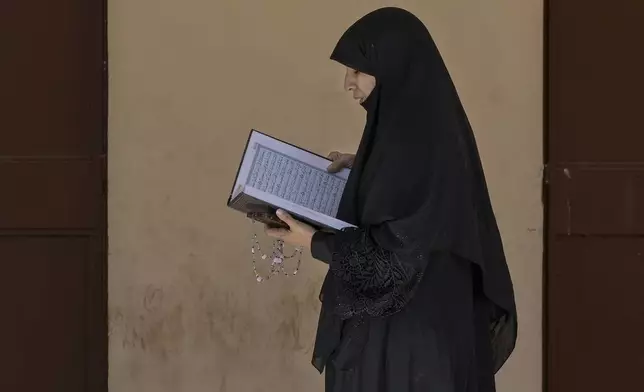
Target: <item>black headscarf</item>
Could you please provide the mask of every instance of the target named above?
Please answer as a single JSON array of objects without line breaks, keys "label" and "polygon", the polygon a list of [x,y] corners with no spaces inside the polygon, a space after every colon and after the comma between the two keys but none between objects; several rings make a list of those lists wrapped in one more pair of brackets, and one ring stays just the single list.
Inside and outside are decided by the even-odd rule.
[{"label": "black headscarf", "polygon": [[[392,254],[406,266],[411,266],[421,276],[434,251],[448,251],[478,267],[482,292],[496,307],[491,327],[495,371],[499,369],[514,349],[517,332],[516,311],[512,284],[473,133],[453,83],[439,52],[424,24],[411,13],[397,8],[382,8],[363,17],[346,31],[333,51],[331,59],[376,78],[376,87],[363,104],[367,112],[367,122],[337,217],[368,229],[368,234],[381,249]],[[323,298],[337,297],[332,280],[327,279],[322,292]],[[317,335],[324,334],[323,327]]]}]

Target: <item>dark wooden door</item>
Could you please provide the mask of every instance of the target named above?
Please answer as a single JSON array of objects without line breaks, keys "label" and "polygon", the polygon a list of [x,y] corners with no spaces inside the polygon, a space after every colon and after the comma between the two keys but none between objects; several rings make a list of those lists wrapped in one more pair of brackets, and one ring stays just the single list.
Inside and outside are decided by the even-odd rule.
[{"label": "dark wooden door", "polygon": [[0,392],[78,392],[107,390],[106,275],[106,130],[105,0],[1,0],[0,6],[0,250]]},{"label": "dark wooden door", "polygon": [[547,259],[546,384],[548,392],[627,392],[644,390],[644,221],[644,127],[641,119],[644,114],[644,0],[550,0],[547,9],[547,132],[548,162],[547,179],[548,213]]}]

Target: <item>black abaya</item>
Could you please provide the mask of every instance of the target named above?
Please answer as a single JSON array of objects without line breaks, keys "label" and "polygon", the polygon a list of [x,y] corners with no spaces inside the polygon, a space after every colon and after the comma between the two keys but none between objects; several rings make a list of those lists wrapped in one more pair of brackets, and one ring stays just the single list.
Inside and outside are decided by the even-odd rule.
[{"label": "black abaya", "polygon": [[406,11],[396,8],[384,8],[366,15],[345,32],[332,54],[332,59],[376,78],[377,86],[363,105],[367,111],[367,123],[342,200],[338,217],[359,227],[334,233],[317,232],[312,241],[312,256],[328,263],[330,267],[321,292],[322,307],[312,364],[320,371],[326,370],[326,391],[331,392],[494,392],[494,375],[513,351],[517,333],[516,312],[512,285],[472,131],[455,89],[438,51],[422,22]]}]

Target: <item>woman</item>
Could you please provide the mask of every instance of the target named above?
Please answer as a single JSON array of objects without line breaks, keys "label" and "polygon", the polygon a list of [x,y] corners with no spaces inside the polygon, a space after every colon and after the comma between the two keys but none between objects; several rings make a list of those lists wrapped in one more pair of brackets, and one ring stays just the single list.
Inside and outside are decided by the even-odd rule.
[{"label": "woman", "polygon": [[367,111],[367,122],[356,156],[334,154],[333,169],[353,165],[337,217],[360,227],[333,233],[318,231],[281,211],[279,215],[289,226],[290,230],[267,230],[270,235],[300,246],[310,246],[313,257],[329,264],[329,270],[321,291],[322,306],[312,364],[321,372],[325,370],[326,390],[336,392],[487,392],[495,390],[494,376],[513,351],[517,333],[517,321],[513,289],[473,134],[454,86],[433,40],[422,22],[408,12],[397,8],[384,8],[366,15],[347,30],[334,49],[331,58],[347,67],[346,87]]}]

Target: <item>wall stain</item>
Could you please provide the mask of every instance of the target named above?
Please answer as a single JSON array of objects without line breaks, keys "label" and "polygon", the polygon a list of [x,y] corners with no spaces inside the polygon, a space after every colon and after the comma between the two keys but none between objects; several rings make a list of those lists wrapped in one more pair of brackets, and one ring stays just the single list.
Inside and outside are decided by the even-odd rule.
[{"label": "wall stain", "polygon": [[292,294],[289,294],[281,298],[279,312],[279,316],[282,320],[279,325],[275,334],[281,348],[284,349],[298,351],[302,350],[304,347],[300,340],[301,312],[301,308],[303,304],[297,296]]},{"label": "wall stain", "polygon": [[308,289],[305,297],[305,302],[307,306],[308,310],[309,310],[317,314],[319,313],[321,307],[320,296],[320,291],[324,278],[316,281],[309,282],[307,285]]},{"label": "wall stain", "polygon": [[123,321],[123,315],[121,311],[117,309],[110,308],[108,312],[108,337],[111,337],[114,332],[114,331]]},{"label": "wall stain", "polygon": [[[110,310],[110,331],[112,344],[120,345],[124,350],[138,350],[163,362],[176,358],[182,353],[196,349],[209,351],[226,363],[244,357],[253,357],[256,350],[275,350],[278,355],[289,355],[294,352],[311,353],[313,346],[314,330],[307,331],[315,326],[311,322],[317,315],[321,306],[318,298],[321,281],[308,281],[300,290],[288,290],[274,300],[250,297],[248,292],[234,288],[224,289],[218,281],[222,278],[205,273],[196,261],[197,255],[189,254],[191,261],[179,266],[176,277],[172,282],[163,284],[149,284],[141,287],[139,300],[132,303],[130,307],[116,307]],[[225,373],[218,391],[225,392],[228,387]]]}]

